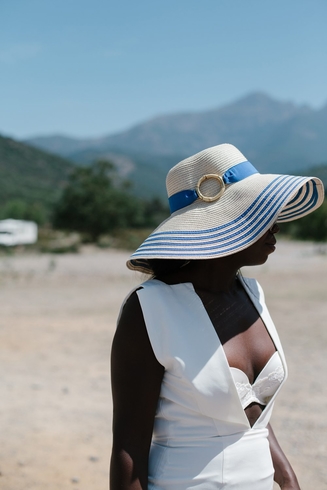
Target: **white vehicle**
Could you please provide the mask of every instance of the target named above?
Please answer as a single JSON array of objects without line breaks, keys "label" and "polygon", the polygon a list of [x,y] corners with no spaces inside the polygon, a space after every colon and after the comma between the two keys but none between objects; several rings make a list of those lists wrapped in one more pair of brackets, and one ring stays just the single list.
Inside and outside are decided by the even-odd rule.
[{"label": "white vehicle", "polygon": [[27,221],[12,219],[6,219],[4,220],[0,220],[0,245],[11,246],[19,245],[24,244],[32,244],[37,241],[38,231],[37,224],[31,221]]}]

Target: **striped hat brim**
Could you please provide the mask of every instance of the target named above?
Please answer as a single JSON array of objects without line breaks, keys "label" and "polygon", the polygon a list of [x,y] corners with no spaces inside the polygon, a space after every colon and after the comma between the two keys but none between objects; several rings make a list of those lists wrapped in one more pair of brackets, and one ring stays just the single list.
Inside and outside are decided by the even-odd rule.
[{"label": "striped hat brim", "polygon": [[129,269],[149,273],[148,259],[196,259],[215,258],[227,256],[247,248],[260,238],[270,227],[275,221],[284,222],[298,219],[312,212],[322,204],[324,197],[324,190],[322,182],[318,178],[256,173],[239,183],[231,185],[222,197],[214,203],[203,202],[198,200],[186,208],[175,212],[156,229],[141,245],[132,255],[127,263]]}]

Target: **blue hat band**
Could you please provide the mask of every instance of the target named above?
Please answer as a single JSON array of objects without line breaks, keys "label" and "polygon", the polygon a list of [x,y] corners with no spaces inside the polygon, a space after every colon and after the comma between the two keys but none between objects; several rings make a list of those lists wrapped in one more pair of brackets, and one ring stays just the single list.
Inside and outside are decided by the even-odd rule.
[{"label": "blue hat band", "polygon": [[[254,174],[259,173],[255,167],[248,161],[244,161],[232,167],[223,174],[222,180],[225,185],[231,184],[239,182],[248,177]],[[169,199],[169,204],[171,213],[183,208],[191,204],[200,197],[196,189],[186,189],[172,195]]]}]

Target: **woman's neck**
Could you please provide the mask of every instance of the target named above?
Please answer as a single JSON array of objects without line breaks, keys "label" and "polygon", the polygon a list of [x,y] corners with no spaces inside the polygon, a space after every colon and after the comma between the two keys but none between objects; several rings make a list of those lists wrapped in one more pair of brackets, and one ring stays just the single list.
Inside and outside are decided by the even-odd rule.
[{"label": "woman's neck", "polygon": [[191,260],[188,264],[174,272],[162,278],[167,283],[172,284],[188,282],[192,283],[195,289],[199,290],[215,292],[226,292],[231,291],[235,288],[237,275],[239,268],[228,256],[227,258],[200,260]]}]

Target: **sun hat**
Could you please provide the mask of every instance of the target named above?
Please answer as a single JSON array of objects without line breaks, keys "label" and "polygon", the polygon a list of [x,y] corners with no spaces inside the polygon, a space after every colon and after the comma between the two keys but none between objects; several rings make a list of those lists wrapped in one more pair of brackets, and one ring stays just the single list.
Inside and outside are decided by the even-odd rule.
[{"label": "sun hat", "polygon": [[127,264],[128,269],[151,273],[147,259],[206,259],[222,257],[236,253],[248,247],[264,235],[274,222],[287,222],[303,217],[318,208],[324,200],[324,186],[319,178],[274,174],[260,174],[236,147],[230,144],[222,144],[204,150],[178,163],[168,172],[166,184],[171,212],[171,216],[159,225],[131,256]]}]

